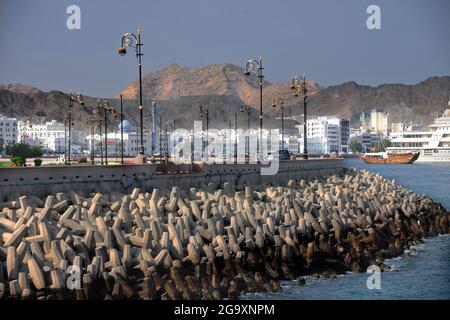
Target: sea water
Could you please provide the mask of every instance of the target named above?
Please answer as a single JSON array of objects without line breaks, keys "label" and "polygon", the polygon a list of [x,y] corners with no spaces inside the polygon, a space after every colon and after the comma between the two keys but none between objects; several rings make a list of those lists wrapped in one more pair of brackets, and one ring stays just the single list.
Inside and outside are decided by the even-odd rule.
[{"label": "sea water", "polygon": [[[254,294],[243,297],[245,299],[386,299],[450,299],[450,235],[440,235],[432,238],[425,239],[423,243],[408,251],[398,258],[385,260],[386,264],[390,265],[391,269],[380,273],[380,289],[368,289],[367,278],[374,274],[364,273],[349,273],[333,278],[318,278],[306,277],[306,284],[300,287],[297,281],[282,281],[283,292],[271,294]],[[398,165],[388,165],[366,164],[358,159],[348,159],[344,161],[344,166],[365,169],[373,173],[379,173],[389,179],[395,179],[399,185],[410,189],[417,193],[424,193],[431,197],[435,202],[439,202],[450,211],[450,163],[441,163]]]}]

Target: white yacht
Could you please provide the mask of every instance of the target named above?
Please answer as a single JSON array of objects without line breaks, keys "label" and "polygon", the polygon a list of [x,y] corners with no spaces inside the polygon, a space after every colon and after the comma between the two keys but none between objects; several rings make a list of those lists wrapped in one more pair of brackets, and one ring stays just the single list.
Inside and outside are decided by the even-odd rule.
[{"label": "white yacht", "polygon": [[420,155],[416,162],[450,162],[450,109],[447,109],[441,117],[436,118],[433,124],[429,125],[429,131],[407,131],[391,133],[390,138],[393,146],[386,148],[386,152],[399,153],[419,151]]}]

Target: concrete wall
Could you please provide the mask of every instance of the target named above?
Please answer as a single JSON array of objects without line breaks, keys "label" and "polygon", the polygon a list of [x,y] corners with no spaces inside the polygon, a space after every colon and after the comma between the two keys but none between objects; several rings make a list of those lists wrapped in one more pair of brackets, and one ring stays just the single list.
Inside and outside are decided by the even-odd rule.
[{"label": "concrete wall", "polygon": [[157,174],[157,165],[151,164],[140,165],[112,166],[104,167],[100,166],[44,167],[0,168],[0,202],[19,195],[33,195],[42,197],[59,192],[68,192],[72,190],[84,194],[95,192],[109,193],[114,191],[121,192],[129,192],[136,186],[146,191],[156,187],[163,189],[169,189],[173,186],[178,186],[186,190],[191,187],[198,187],[211,182],[218,185],[228,181],[238,186],[265,184],[284,184],[290,179],[297,179],[337,173],[342,170],[342,159],[316,159],[310,160],[281,161],[277,175],[264,176],[260,174],[261,166],[257,164],[235,164],[221,165],[217,164],[209,165],[199,165],[201,172],[187,173]]}]

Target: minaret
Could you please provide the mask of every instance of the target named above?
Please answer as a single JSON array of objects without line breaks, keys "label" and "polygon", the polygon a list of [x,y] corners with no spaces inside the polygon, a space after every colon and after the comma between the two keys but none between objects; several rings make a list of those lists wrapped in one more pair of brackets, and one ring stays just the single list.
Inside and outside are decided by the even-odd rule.
[{"label": "minaret", "polygon": [[153,157],[156,146],[156,142],[157,122],[157,108],[156,101],[153,100],[151,106],[151,154]]}]

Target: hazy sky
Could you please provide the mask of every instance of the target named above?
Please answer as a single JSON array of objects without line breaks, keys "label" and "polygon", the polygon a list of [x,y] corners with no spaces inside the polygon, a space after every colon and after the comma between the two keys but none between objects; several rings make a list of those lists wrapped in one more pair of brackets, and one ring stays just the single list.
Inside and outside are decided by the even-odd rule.
[{"label": "hazy sky", "polygon": [[[353,80],[361,84],[377,85],[383,83],[415,83],[435,75],[450,75],[450,1],[446,0],[369,0],[314,0],[309,1],[293,0],[149,0],[145,1],[57,0],[0,0],[0,37],[2,48],[0,55],[0,83],[24,83],[46,90],[55,89],[65,91],[76,89],[87,95],[111,97],[137,77],[136,59],[133,54],[121,58],[117,53],[121,36],[125,31],[135,31],[137,24],[142,25],[144,46],[143,69],[145,74],[175,62],[188,66],[200,66],[212,63],[229,63],[243,65],[247,59],[263,54],[266,79],[273,82],[287,81],[293,74],[305,71],[313,79],[325,86]],[[71,3],[81,7],[81,30],[69,30],[66,26],[66,9]],[[381,7],[381,30],[369,30],[366,26],[367,8],[371,3]]]}]

